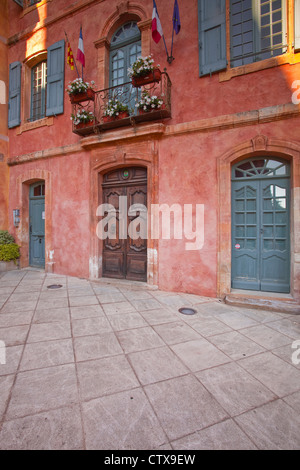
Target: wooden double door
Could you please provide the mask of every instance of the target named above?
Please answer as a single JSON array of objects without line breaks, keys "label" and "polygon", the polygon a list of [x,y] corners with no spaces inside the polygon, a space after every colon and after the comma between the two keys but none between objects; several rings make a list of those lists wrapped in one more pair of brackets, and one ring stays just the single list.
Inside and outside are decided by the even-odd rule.
[{"label": "wooden double door", "polygon": [[146,225],[147,221],[147,169],[142,167],[131,167],[127,168],[122,168],[108,173],[104,175],[102,186],[102,203],[108,204],[112,207],[111,214],[106,211],[106,217],[112,217],[111,222],[108,226],[108,232],[112,231],[103,242],[103,276],[105,277],[138,281],[147,281],[147,229]]}]

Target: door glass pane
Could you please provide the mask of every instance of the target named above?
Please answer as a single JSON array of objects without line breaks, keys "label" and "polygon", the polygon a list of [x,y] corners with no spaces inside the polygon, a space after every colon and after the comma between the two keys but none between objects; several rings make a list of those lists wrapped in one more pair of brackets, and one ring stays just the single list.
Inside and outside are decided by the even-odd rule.
[{"label": "door glass pane", "polygon": [[286,242],[282,240],[276,240],[275,243],[275,249],[281,251],[285,251],[286,249]]},{"label": "door glass pane", "polygon": [[247,213],[246,218],[246,223],[249,224],[256,224],[256,213]]},{"label": "door glass pane", "polygon": [[289,174],[289,165],[284,162],[270,158],[266,158],[262,159],[258,158],[250,161],[243,162],[235,166],[233,170],[233,178],[248,178],[260,176],[261,177],[266,177],[283,176]]},{"label": "door glass pane", "polygon": [[247,229],[247,237],[256,237],[256,226],[248,226]]},{"label": "door glass pane", "polygon": [[264,247],[264,251],[274,250],[273,249],[273,244],[274,246],[273,240],[264,240],[263,247]]},{"label": "door glass pane", "polygon": [[246,249],[255,250],[256,248],[256,240],[251,239],[247,239],[246,241],[246,245],[245,247]]}]

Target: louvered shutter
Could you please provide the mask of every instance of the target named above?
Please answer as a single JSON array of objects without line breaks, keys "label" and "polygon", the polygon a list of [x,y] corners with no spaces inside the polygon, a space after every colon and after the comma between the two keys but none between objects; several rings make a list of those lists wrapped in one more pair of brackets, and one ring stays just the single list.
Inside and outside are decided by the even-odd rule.
[{"label": "louvered shutter", "polygon": [[21,99],[21,62],[16,62],[9,64],[9,92],[8,127],[12,128],[20,125],[21,119],[20,121]]},{"label": "louvered shutter", "polygon": [[198,0],[198,14],[199,36],[199,48],[200,76],[206,75],[225,69],[227,65],[226,54],[226,0]]},{"label": "louvered shutter", "polygon": [[294,13],[295,23],[295,50],[300,50],[300,0],[295,0],[295,9]]},{"label": "louvered shutter", "polygon": [[47,98],[46,115],[49,116],[55,115],[63,113],[64,109],[64,50],[65,42],[66,41],[62,40],[50,46],[47,50]]}]

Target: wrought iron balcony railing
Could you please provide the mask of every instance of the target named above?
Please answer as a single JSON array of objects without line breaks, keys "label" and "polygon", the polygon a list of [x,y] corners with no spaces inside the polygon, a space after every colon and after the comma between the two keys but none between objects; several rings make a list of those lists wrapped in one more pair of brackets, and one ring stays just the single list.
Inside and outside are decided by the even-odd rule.
[{"label": "wrought iron balcony railing", "polygon": [[[74,104],[72,112],[74,116],[81,111],[85,111],[92,113],[93,119],[88,123],[81,123],[76,125],[73,120],[72,129],[74,133],[84,136],[94,133],[100,133],[105,130],[110,129],[127,126],[134,126],[139,123],[147,121],[159,120],[171,117],[171,82],[167,73],[162,72],[160,81],[148,84],[141,87],[134,87],[130,81],[126,83],[95,92],[93,99]],[[107,106],[112,103],[112,100],[117,101],[129,109],[127,115],[120,112],[118,116],[112,117],[106,115]],[[149,97],[154,101],[159,102],[158,108],[150,105],[150,110],[139,109],[136,105],[144,99],[146,107],[147,97],[149,103]]]}]

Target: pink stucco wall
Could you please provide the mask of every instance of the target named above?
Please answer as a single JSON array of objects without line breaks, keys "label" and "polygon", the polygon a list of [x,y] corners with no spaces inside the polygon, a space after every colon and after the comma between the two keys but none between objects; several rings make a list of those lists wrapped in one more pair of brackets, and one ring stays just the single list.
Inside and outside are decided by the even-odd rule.
[{"label": "pink stucco wall", "polygon": [[[181,30],[174,40],[174,61],[171,66],[167,63],[163,43],[156,44],[151,40],[151,50],[157,63],[166,68],[172,82],[172,118],[164,122],[169,130],[158,140],[159,164],[159,182],[157,198],[159,204],[203,204],[205,213],[204,226],[204,247],[199,251],[185,251],[186,240],[160,240],[158,246],[158,282],[161,289],[196,293],[215,297],[217,290],[219,219],[219,203],[217,161],[225,152],[261,134],[266,136],[300,144],[299,117],[262,124],[254,124],[206,131],[192,130],[194,121],[257,110],[268,107],[291,103],[292,82],[300,77],[300,64],[286,65],[243,75],[221,83],[219,73],[199,79],[197,0],[180,1]],[[52,211],[50,215],[52,222],[52,248],[54,252],[55,272],[85,277],[89,277],[91,196],[90,191],[90,150],[24,163],[10,167],[10,214],[19,203],[17,193],[13,191],[18,177],[32,169],[51,171]],[[85,79],[99,83],[97,53],[94,42],[101,38],[101,33],[108,19],[116,13],[116,21],[120,21],[115,10],[123,2],[94,2],[88,8],[76,11],[73,15],[51,22],[45,30],[43,50],[63,37],[66,30],[72,46],[74,55],[76,55],[79,28],[82,24],[86,58]],[[18,135],[18,128],[9,131],[11,158],[47,149],[63,147],[79,143],[80,137],[72,133],[70,120],[71,106],[66,94],[64,115],[55,116],[53,125],[31,130]],[[32,28],[39,20],[36,10],[20,18],[15,3],[11,1],[11,36],[21,31]],[[171,44],[171,18],[173,2],[159,2],[160,15],[169,52]],[[18,60],[23,61],[26,55],[26,39],[22,39],[9,48],[9,63]],[[136,1],[146,19],[151,19],[152,1]],[[47,18],[53,18],[57,13],[57,0],[47,3]],[[66,66],[65,73],[65,84],[77,75]],[[189,131],[172,132],[176,125],[188,123]],[[64,1],[64,9],[71,8],[73,1]],[[126,152],[127,143],[123,140],[122,145]]]}]

